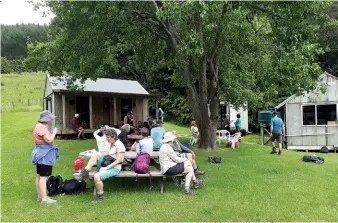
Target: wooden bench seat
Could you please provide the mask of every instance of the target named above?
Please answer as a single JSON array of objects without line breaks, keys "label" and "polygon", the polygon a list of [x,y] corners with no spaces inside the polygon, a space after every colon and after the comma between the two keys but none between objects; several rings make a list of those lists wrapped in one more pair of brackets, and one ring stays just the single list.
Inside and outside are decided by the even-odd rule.
[{"label": "wooden bench seat", "polygon": [[[59,129],[57,132],[57,134],[63,135],[72,134],[78,134],[72,129]],[[84,133],[89,133],[93,134],[96,130],[97,129],[84,129]]]},{"label": "wooden bench seat", "polygon": [[[136,175],[138,177],[149,177],[149,174],[138,174],[133,171],[121,171],[116,177],[135,177],[136,179]],[[166,179],[166,175],[164,175],[159,171],[150,171],[151,176],[154,177],[161,177],[160,188],[161,193],[163,193],[164,187],[164,180]],[[89,174],[89,179],[93,179],[95,173],[96,173],[95,171],[91,171]],[[76,179],[80,179],[80,174],[78,173],[74,173],[73,176]],[[174,175],[177,176],[182,176],[182,174],[177,174],[179,175]],[[94,186],[94,194],[96,193],[95,188]]]}]

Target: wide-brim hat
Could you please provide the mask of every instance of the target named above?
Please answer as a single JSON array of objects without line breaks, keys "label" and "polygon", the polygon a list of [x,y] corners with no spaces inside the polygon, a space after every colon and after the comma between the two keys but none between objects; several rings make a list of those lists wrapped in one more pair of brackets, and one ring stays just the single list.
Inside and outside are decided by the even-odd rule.
[{"label": "wide-brim hat", "polygon": [[51,121],[55,118],[57,117],[53,115],[50,111],[46,110],[45,110],[40,113],[40,117],[39,122],[44,122]]},{"label": "wide-brim hat", "polygon": [[165,143],[172,141],[174,141],[176,138],[175,134],[172,132],[166,132],[164,135],[162,142]]}]

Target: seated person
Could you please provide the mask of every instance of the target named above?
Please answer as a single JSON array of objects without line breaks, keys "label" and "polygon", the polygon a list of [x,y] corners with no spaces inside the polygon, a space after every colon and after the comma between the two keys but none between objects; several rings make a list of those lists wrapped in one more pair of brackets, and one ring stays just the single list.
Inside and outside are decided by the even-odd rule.
[{"label": "seated person", "polygon": [[[81,179],[89,178],[89,173],[92,167],[96,164],[100,168],[99,172],[95,173],[94,178],[95,186],[97,190],[96,198],[92,203],[97,203],[104,200],[103,181],[111,177],[118,175],[121,170],[122,165],[121,164],[123,161],[125,152],[125,148],[122,142],[117,138],[117,132],[113,129],[108,129],[103,132],[106,138],[110,145],[109,150],[103,154],[99,152],[94,152],[91,157],[86,167],[81,170]],[[116,160],[107,166],[102,168],[101,164],[104,159],[103,158],[107,155],[111,157]]]},{"label": "seated person", "polygon": [[[153,146],[154,142],[152,138],[150,137],[149,136],[149,132],[147,128],[142,128],[141,130],[141,134],[144,138],[138,142],[139,144],[139,150],[138,152],[136,146],[137,142],[134,143],[131,148],[131,151],[136,151],[137,153],[141,152],[151,154],[153,151]],[[159,170],[160,170],[160,166],[155,160],[151,158],[150,161],[150,166],[153,166]]]},{"label": "seated person", "polygon": [[162,140],[165,133],[165,129],[162,127],[162,123],[159,119],[157,122],[157,126],[155,126],[155,127],[151,129],[151,136],[154,141],[154,143],[153,148],[158,149],[160,148],[162,144]]},{"label": "seated person", "polygon": [[114,129],[117,133],[118,137],[120,135],[121,131],[118,129],[112,128],[107,125],[105,125],[105,126],[97,130],[93,133],[93,135],[95,138],[97,142],[97,146],[98,150],[101,154],[101,155],[105,155],[109,150],[110,148],[110,144],[107,139],[104,133],[105,130],[110,129]]},{"label": "seated person", "polygon": [[134,122],[133,112],[131,111],[130,110],[124,118],[124,120],[123,125],[128,124],[129,124],[130,128],[130,132],[133,133],[135,129]]},{"label": "seated person", "polygon": [[203,180],[197,179],[194,173],[194,170],[190,161],[186,158],[182,158],[178,156],[172,148],[175,140],[176,140],[176,136],[171,132],[168,132],[164,134],[163,144],[160,149],[159,153],[159,157],[161,169],[161,173],[165,175],[174,175],[184,173],[185,175],[185,186],[184,193],[188,195],[193,194],[190,189],[190,183],[192,180],[195,189],[199,188],[204,182]]},{"label": "seated person", "polygon": [[[182,158],[187,158],[191,162],[194,169],[195,176],[196,175],[204,175],[205,173],[205,172],[199,169],[196,164],[195,157],[195,153],[187,147],[183,145],[183,144],[179,142],[177,138],[174,141],[173,148],[177,155],[181,157]],[[173,133],[176,137],[176,131],[173,131]]]},{"label": "seated person", "polygon": [[128,124],[126,124],[121,127],[121,132],[118,136],[119,139],[124,145],[126,149],[128,146],[128,134],[130,131],[130,125]]},{"label": "seated person", "polygon": [[72,126],[72,129],[77,133],[78,133],[77,139],[86,139],[84,135],[84,128],[81,126],[79,118],[80,116],[79,114],[75,114],[71,122]]}]

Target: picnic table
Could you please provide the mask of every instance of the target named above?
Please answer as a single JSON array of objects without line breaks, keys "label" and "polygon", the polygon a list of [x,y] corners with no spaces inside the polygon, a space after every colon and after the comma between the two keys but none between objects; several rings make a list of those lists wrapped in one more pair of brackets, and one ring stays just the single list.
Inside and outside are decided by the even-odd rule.
[{"label": "picnic table", "polygon": [[[150,175],[148,174],[138,174],[133,171],[129,171],[123,170],[115,177],[143,177],[158,177],[161,179],[160,182],[160,192],[163,193],[164,189],[164,181],[166,180],[166,176],[161,173],[160,170],[154,170],[150,171]],[[123,163],[122,162],[122,167],[131,165],[130,162],[125,162],[125,161],[129,159],[131,160],[135,159],[137,155],[135,151],[126,151],[124,157],[125,159]],[[85,159],[90,159],[91,156],[94,151],[97,151],[94,149],[90,149],[92,150],[88,150],[79,153],[79,156]],[[159,151],[154,151],[150,153],[150,157],[154,159],[158,159],[159,157]],[[90,179],[93,180],[93,177],[96,172],[95,171],[91,171],[89,175]],[[73,176],[77,179],[79,178],[80,174],[78,173],[74,173]],[[174,176],[182,176],[182,174],[178,174]],[[94,194],[96,193],[95,186],[94,188]]]},{"label": "picnic table", "polygon": [[[89,150],[79,153],[79,156],[85,159],[90,159],[90,158],[92,154],[95,150],[93,149],[91,150]],[[135,151],[128,151],[126,152],[125,153],[124,158],[127,159],[135,159],[137,155]],[[159,151],[153,151],[150,155],[151,158],[159,158]]]},{"label": "picnic table", "polygon": [[144,137],[141,135],[128,135],[127,138],[131,140],[142,140]]}]

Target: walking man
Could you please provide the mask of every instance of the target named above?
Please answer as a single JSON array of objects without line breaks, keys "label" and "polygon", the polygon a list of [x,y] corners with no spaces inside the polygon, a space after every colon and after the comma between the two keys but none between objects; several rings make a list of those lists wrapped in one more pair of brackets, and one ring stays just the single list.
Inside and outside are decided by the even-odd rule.
[{"label": "walking man", "polygon": [[271,119],[270,128],[270,129],[272,136],[271,140],[272,140],[273,149],[271,153],[272,154],[273,154],[277,153],[276,148],[275,141],[277,141],[279,148],[278,156],[282,154],[282,137],[285,133],[284,124],[281,118],[277,117],[277,113],[275,110],[273,113],[273,118]]}]

